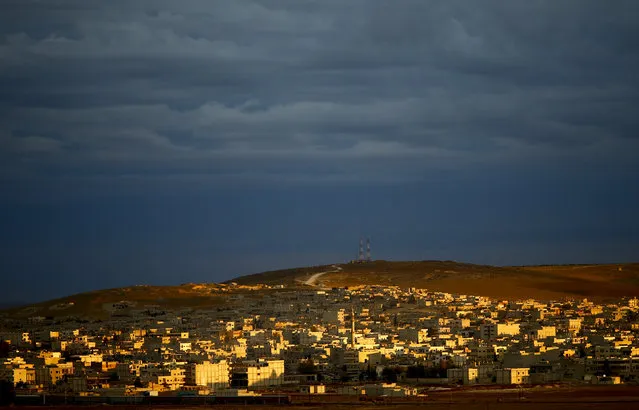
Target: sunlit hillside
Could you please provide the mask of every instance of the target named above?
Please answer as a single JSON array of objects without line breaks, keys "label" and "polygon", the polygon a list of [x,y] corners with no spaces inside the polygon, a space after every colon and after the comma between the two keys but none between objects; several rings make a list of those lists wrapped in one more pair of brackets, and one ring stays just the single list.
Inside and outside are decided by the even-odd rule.
[{"label": "sunlit hillside", "polygon": [[375,261],[367,263],[341,264],[339,272],[327,265],[310,269],[299,269],[278,271],[240,277],[232,281],[242,284],[264,283],[268,284],[291,283],[302,283],[315,272],[330,271],[317,279],[316,286],[337,287],[364,285],[393,285],[403,287],[415,287],[454,293],[474,294],[500,298],[518,298],[555,299],[564,297],[600,299],[639,295],[639,264],[572,265],[505,267],[469,264],[450,261]]},{"label": "sunlit hillside", "polygon": [[595,300],[603,300],[639,295],[639,264],[574,265],[503,267],[469,264],[450,261],[374,261],[365,263],[351,263],[287,269],[242,276],[220,284],[213,283],[203,284],[188,283],[177,286],[156,286],[144,285],[87,292],[53,300],[4,310],[2,314],[14,317],[78,317],[105,318],[120,315],[149,315],[166,310],[190,312],[194,310],[214,309],[237,297],[259,298],[283,288],[287,290],[372,285],[411,287],[451,293],[476,295],[507,299],[533,299],[545,300],[569,298],[587,298]]}]

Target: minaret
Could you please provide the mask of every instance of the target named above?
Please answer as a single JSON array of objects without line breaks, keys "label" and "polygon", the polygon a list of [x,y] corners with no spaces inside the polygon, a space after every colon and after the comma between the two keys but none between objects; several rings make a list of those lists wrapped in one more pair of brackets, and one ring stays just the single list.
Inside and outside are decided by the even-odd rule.
[{"label": "minaret", "polygon": [[353,306],[351,306],[351,348],[355,349],[355,315]]}]

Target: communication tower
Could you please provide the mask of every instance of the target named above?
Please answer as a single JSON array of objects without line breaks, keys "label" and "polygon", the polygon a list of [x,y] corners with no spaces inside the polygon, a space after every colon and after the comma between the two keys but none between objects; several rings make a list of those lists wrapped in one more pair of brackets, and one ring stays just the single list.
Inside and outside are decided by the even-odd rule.
[{"label": "communication tower", "polygon": [[371,248],[370,237],[366,238],[366,243],[364,248],[364,239],[360,236],[359,244],[359,248],[357,258],[352,262],[356,263],[360,263],[371,262]]},{"label": "communication tower", "polygon": [[353,305],[351,305],[351,348],[355,349],[355,313]]}]

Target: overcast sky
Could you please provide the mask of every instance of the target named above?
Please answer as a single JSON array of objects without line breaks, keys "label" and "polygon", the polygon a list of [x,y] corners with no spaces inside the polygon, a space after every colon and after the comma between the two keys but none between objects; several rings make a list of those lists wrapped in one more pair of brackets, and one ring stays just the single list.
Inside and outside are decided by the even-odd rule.
[{"label": "overcast sky", "polygon": [[2,297],[11,301],[30,301],[93,289],[144,283],[163,284],[227,280],[240,274],[294,266],[341,262],[356,256],[359,235],[370,236],[375,259],[443,259],[492,264],[585,263],[639,261],[639,2],[635,0],[381,1],[366,0],[268,1],[125,1],[3,0],[0,4],[0,264]]}]

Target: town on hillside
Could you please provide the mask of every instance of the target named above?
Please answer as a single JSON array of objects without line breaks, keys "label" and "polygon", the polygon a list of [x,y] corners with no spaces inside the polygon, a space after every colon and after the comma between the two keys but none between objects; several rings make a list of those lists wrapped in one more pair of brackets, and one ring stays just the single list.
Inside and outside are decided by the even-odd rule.
[{"label": "town on hillside", "polygon": [[134,400],[151,397],[247,398],[301,395],[306,398],[335,396],[423,398],[436,389],[455,387],[494,388],[506,386],[619,384],[639,382],[639,299],[631,298],[620,299],[615,303],[596,303],[587,299],[552,301],[522,300],[494,300],[484,297],[389,286],[366,286],[328,289],[273,285],[244,286],[233,283],[200,285],[225,296],[225,304],[200,309],[177,307],[173,310],[127,300],[103,305],[105,316],[98,318],[59,315],[18,317],[6,314],[0,318],[0,379],[13,390],[14,397],[41,403],[63,399],[68,402],[111,400]]}]

